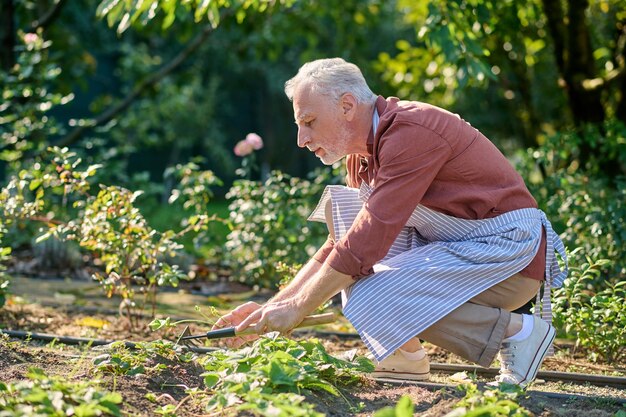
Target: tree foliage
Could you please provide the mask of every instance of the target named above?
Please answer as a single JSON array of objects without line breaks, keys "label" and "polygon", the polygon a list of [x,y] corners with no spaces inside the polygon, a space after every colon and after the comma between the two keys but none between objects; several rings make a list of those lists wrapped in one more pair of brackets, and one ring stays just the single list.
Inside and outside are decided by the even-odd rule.
[{"label": "tree foliage", "polygon": [[[579,126],[588,122],[597,123],[614,116],[626,122],[626,85],[625,81],[626,7],[618,0],[586,1],[544,1],[534,0],[512,1],[470,0],[415,2],[399,0],[397,5],[404,13],[404,23],[415,28],[414,41],[401,41],[396,45],[399,53],[381,55],[379,68],[387,80],[397,86],[402,96],[420,97],[437,95],[450,104],[466,93],[465,86],[496,84],[500,96],[515,103],[516,110],[511,112],[524,128],[526,145],[531,146],[540,138],[542,124],[550,123],[561,129],[571,123]],[[551,95],[561,96],[557,101]]]}]

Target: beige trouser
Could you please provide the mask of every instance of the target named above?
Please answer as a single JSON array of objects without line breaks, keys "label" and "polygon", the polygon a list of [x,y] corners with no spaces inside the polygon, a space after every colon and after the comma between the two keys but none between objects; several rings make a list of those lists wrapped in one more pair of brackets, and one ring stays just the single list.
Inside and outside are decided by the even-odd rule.
[{"label": "beige trouser", "polygon": [[499,350],[511,317],[510,311],[517,309],[525,304],[535,296],[541,285],[540,281],[516,274],[481,293],[456,309],[420,334],[419,338],[441,347],[481,366],[488,367],[492,362]]},{"label": "beige trouser", "polygon": [[[488,367],[492,362],[498,352],[506,330],[511,318],[510,312],[524,305],[535,296],[541,285],[540,281],[516,274],[481,293],[459,307],[417,336],[422,339],[441,347],[481,366]],[[330,200],[325,209],[328,228],[331,236],[335,238],[332,221]]]}]

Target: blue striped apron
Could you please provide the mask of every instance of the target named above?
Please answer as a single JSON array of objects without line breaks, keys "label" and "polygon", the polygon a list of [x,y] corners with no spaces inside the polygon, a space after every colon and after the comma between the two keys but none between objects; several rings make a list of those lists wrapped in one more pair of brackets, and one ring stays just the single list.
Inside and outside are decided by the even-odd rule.
[{"label": "blue striped apron", "polygon": [[[564,247],[542,210],[531,208],[515,210],[490,219],[476,220],[459,219],[418,205],[383,259],[373,266],[374,273],[358,281],[344,291],[344,314],[353,325],[377,360],[381,361],[405,343],[475,296],[522,270],[533,260],[540,246],[543,225],[547,239],[546,277],[543,300],[538,299],[535,315],[541,314],[545,320],[551,321],[550,289],[561,286],[567,274],[567,261]],[[309,220],[325,222],[325,208],[328,201],[332,204],[332,218],[336,240],[341,239],[348,231],[373,189],[364,182],[360,189],[328,185]],[[554,251],[563,258],[565,270],[560,270]]]}]

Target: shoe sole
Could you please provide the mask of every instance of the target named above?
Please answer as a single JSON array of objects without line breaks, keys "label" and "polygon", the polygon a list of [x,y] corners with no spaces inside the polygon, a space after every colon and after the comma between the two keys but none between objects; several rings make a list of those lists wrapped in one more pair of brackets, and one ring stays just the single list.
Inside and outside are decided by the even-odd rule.
[{"label": "shoe sole", "polygon": [[430,372],[422,373],[395,372],[393,371],[375,371],[371,374],[373,378],[381,378],[398,379],[407,380],[422,381],[430,379]]},{"label": "shoe sole", "polygon": [[554,327],[550,325],[549,329],[535,354],[535,356],[527,373],[523,380],[519,382],[519,385],[523,387],[534,380],[538,372],[539,368],[548,352],[550,346],[556,335],[556,331]]}]

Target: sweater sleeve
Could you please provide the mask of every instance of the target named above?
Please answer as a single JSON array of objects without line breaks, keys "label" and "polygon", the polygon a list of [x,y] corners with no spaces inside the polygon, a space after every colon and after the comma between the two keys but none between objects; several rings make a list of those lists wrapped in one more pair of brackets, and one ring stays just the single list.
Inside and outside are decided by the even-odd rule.
[{"label": "sweater sleeve", "polygon": [[405,122],[396,122],[380,137],[377,155],[379,164],[374,180],[374,190],[344,237],[335,243],[326,260],[333,269],[357,278],[373,274],[373,265],[384,257],[441,168],[451,156],[451,148],[447,141],[438,134],[418,124]]}]

